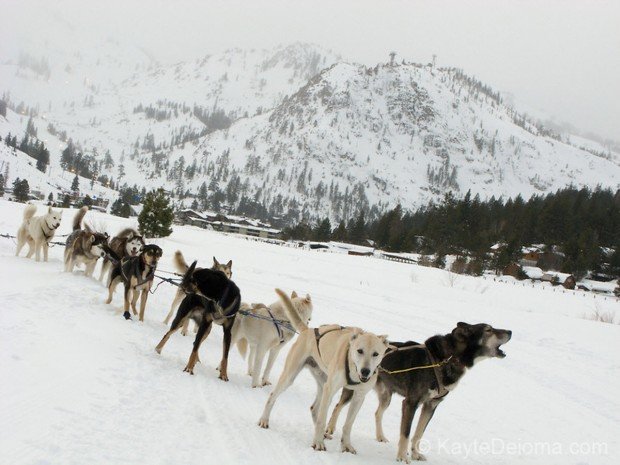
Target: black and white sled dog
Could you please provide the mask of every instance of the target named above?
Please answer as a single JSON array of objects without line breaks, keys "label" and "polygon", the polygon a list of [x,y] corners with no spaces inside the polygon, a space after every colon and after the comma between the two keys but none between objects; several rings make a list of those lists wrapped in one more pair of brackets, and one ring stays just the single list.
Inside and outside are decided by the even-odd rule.
[{"label": "black and white sled dog", "polygon": [[[182,275],[186,274],[189,267],[181,251],[177,249],[173,259],[173,263],[177,272]],[[167,326],[175,311],[185,296],[183,290],[179,287],[170,308],[169,312],[164,320],[164,324]],[[227,264],[222,264],[213,256],[213,264],[211,268],[213,270],[220,271],[224,273],[229,280],[232,276],[232,260],[229,260]],[[186,336],[189,323],[189,319],[187,319],[184,324],[181,333]],[[200,270],[203,268],[197,267],[196,271]]]},{"label": "black and white sled dog", "polygon": [[[125,228],[109,241],[109,247],[118,259],[122,260],[126,257],[130,257],[137,256],[140,252],[145,243],[143,236],[133,228]],[[107,253],[103,260],[100,277],[99,280],[103,282],[105,276],[113,266],[112,259]]]},{"label": "black and white sled dog", "polygon": [[[375,388],[379,398],[379,405],[375,414],[376,422],[376,439],[381,442],[387,442],[382,429],[382,418],[391,401],[392,395],[396,393],[404,397],[403,403],[397,460],[408,462],[407,450],[413,418],[417,408],[422,407],[420,417],[411,444],[411,460],[426,460],[419,448],[420,441],[437,407],[442,401],[457,385],[468,369],[480,361],[489,358],[505,358],[505,353],[499,348],[511,339],[512,331],[503,329],[497,329],[487,324],[470,324],[459,322],[450,334],[431,336],[423,345],[412,341],[401,343],[390,343],[392,350],[384,356]],[[326,431],[326,436],[330,438],[336,427],[338,416],[341,410],[352,398],[353,392],[345,387],[338,403],[334,409]]]},{"label": "black and white sled dog", "polygon": [[124,286],[124,311],[123,316],[128,320],[132,318],[129,312],[130,304],[134,315],[137,315],[136,304],[139,296],[140,302],[139,320],[143,322],[148,295],[152,285],[157,265],[163,253],[162,249],[158,246],[153,244],[148,244],[143,247],[137,256],[132,256],[121,259],[112,252],[110,254],[117,263],[113,268],[110,277],[108,288],[108,297],[105,303],[110,304],[112,300],[113,294],[117,285],[122,282]]},{"label": "black and white sled dog", "polygon": [[315,429],[312,447],[316,450],[325,450],[324,436],[329,405],[334,395],[341,389],[345,387],[353,392],[351,403],[343,430],[341,448],[342,452],[356,453],[350,438],[352,426],[367,393],[372,390],[377,379],[377,370],[385,352],[388,348],[387,336],[380,336],[355,328],[336,325],[325,325],[318,328],[310,328],[299,318],[289,297],[282,290],[275,290],[282,300],[291,322],[299,334],[288,353],[283,371],[274,390],[270,395],[258,424],[263,428],[268,428],[271,411],[277,398],[292,384],[302,369],[307,366],[317,383],[317,394],[311,409]]},{"label": "black and white sled dog", "polygon": [[156,351],[160,353],[170,336],[182,326],[187,319],[191,319],[198,325],[198,329],[191,354],[184,370],[192,375],[195,364],[199,361],[198,351],[202,342],[210,333],[213,323],[221,325],[224,333],[222,359],[219,366],[219,378],[228,382],[227,368],[229,351],[231,343],[232,328],[241,302],[240,289],[223,272],[210,269],[202,269],[196,270],[196,261],[194,261],[185,274],[180,286],[187,295],[183,299],[170,328],[156,347]]},{"label": "black and white sled dog", "polygon": [[[250,350],[248,361],[248,373],[252,378],[252,388],[270,385],[269,376],[274,363],[281,349],[294,337],[295,333],[285,308],[280,299],[268,307],[263,304],[242,304],[239,313],[235,319],[232,331],[232,342],[236,343],[241,355],[245,358],[248,346]],[[308,294],[304,297],[300,297],[293,291],[290,298],[293,308],[300,320],[306,325],[311,317],[313,307],[311,298]],[[261,370],[267,352],[269,352],[267,363],[261,381]]]},{"label": "black and white sled dog", "polygon": [[78,210],[73,220],[73,231],[66,239],[64,256],[65,272],[72,272],[75,266],[81,264],[85,264],[85,276],[92,277],[98,259],[106,255],[108,237],[108,233],[100,233],[92,230],[90,226],[86,224],[82,225],[83,219],[89,209],[86,205]]},{"label": "black and white sled dog", "polygon": [[23,221],[17,233],[17,247],[15,256],[18,256],[25,244],[28,244],[29,248],[26,258],[30,258],[35,254],[36,261],[40,261],[42,251],[44,261],[48,262],[48,255],[49,243],[53,238],[57,229],[60,225],[62,218],[62,210],[55,210],[50,206],[45,214],[41,216],[34,216],[37,210],[37,206],[33,204],[26,205],[23,215]]}]

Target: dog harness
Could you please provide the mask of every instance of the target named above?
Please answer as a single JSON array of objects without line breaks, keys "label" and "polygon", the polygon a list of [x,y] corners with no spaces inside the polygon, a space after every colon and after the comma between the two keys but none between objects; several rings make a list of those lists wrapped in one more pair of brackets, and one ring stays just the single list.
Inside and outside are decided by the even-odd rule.
[{"label": "dog harness", "polygon": [[285,320],[276,319],[272,314],[269,308],[261,304],[260,307],[255,307],[253,303],[252,307],[253,309],[260,308],[265,308],[269,313],[269,317],[265,316],[245,310],[241,310],[237,311],[242,315],[247,316],[258,319],[262,319],[267,321],[271,321],[276,327],[280,336],[280,343],[284,342],[283,332],[280,327],[282,327],[296,334],[298,333],[292,326],[289,321]]},{"label": "dog harness", "polygon": [[[143,258],[140,256],[138,257],[128,257],[125,259],[121,260],[121,273],[126,281],[130,283],[130,280],[126,273],[126,266],[132,271],[134,275],[139,276],[140,274],[139,265],[138,267],[139,261],[138,260]],[[145,266],[150,269],[144,279],[137,281],[136,288],[148,282],[153,280],[156,268],[144,262]],[[132,263],[128,266],[126,265],[130,262]]]},{"label": "dog harness", "polygon": [[48,235],[43,228],[42,224],[41,227],[41,231],[45,238],[48,243],[49,241],[49,240],[53,238],[56,228],[51,228],[45,219],[43,222],[43,224],[44,222],[50,232],[50,234]]},{"label": "dog harness", "polygon": [[417,348],[424,349],[431,364],[420,366],[416,366],[398,370],[388,370],[379,365],[380,370],[390,375],[398,374],[418,370],[432,368],[434,373],[437,385],[438,395],[435,399],[440,399],[447,395],[449,391],[443,384],[441,381],[441,377],[440,368],[450,362],[453,357],[452,355],[446,359],[442,360],[438,362],[424,344],[415,344],[413,345],[393,348],[391,353],[399,351],[409,350]]},{"label": "dog harness", "polygon": [[279,338],[279,342],[282,343],[284,342],[284,335],[282,330],[276,321],[269,307],[265,307],[265,308],[269,314],[278,333]]},{"label": "dog harness", "polygon": [[321,355],[319,342],[322,337],[331,332],[346,329],[346,327],[342,326],[338,326],[330,329],[321,334],[319,331],[320,328],[314,328],[314,332],[317,348],[318,353],[319,351],[319,355]]}]

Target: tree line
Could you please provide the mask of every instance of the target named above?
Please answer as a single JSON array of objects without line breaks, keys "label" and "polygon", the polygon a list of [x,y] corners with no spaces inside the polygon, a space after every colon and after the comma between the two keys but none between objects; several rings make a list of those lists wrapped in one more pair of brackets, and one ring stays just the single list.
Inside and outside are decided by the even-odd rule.
[{"label": "tree line", "polygon": [[[415,211],[406,211],[399,205],[370,222],[364,221],[363,214],[333,229],[327,218],[313,224],[301,223],[284,230],[287,238],[322,241],[335,240],[367,245],[369,238],[378,249],[395,252],[413,252],[441,257],[452,254],[480,262],[487,268],[499,269],[520,258],[522,245],[540,244],[560,250],[563,257],[558,269],[582,277],[588,270],[620,276],[620,190],[569,187],[546,195],[535,195],[526,201],[520,196],[506,200],[492,197],[484,202],[469,192],[460,200],[450,193],[446,194],[442,202],[429,204]],[[490,250],[494,244],[501,244],[497,253],[491,255]]]}]

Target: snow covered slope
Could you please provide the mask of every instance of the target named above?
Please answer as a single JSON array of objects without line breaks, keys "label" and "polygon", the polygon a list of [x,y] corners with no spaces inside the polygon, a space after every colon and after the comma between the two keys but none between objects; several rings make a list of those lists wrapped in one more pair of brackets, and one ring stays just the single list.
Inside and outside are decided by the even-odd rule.
[{"label": "snow covered slope", "polygon": [[398,202],[409,208],[442,198],[447,189],[462,195],[468,190],[483,197],[529,195],[556,190],[569,184],[592,186],[599,184],[615,188],[620,187],[620,158],[617,154],[591,153],[547,136],[500,101],[495,94],[455,70],[437,70],[412,64],[382,65],[372,68],[348,64],[338,64],[324,71],[267,115],[237,122],[227,131],[214,133],[206,138],[197,151],[204,165],[216,159],[216,166],[223,162],[222,153],[229,153],[229,164],[235,167],[233,173],[251,181],[246,195],[252,197],[257,191],[266,204],[276,203],[282,215],[298,204],[310,217],[328,213],[337,218],[348,218],[362,208],[394,206]]},{"label": "snow covered slope", "polygon": [[[394,463],[400,418],[400,399],[395,399],[385,416],[385,428],[390,444],[374,442],[375,395],[368,396],[351,434],[358,456],[339,453],[339,431],[322,454],[311,450],[312,429],[309,408],[316,386],[310,374],[304,372],[275,406],[269,431],[256,425],[271,387],[251,390],[244,363],[235,349],[231,352],[228,384],[218,380],[215,368],[221,356],[221,330],[216,327],[201,349],[201,361],[194,377],[181,372],[191,349],[192,338],[175,335],[160,356],[152,350],[166,330],[162,323],[175,291],[165,283],[150,297],[144,324],[125,321],[120,314],[121,296],[117,292],[113,307],[103,304],[105,289],[94,280],[61,272],[62,247],[51,248],[50,263],[38,263],[14,256],[14,243],[0,238],[0,430],[1,462],[13,465],[42,463],[59,464],[209,464],[232,463],[261,465]],[[462,276],[452,279],[443,271],[368,258],[308,251],[255,242],[190,227],[176,227],[171,237],[156,241],[165,249],[160,269],[171,270],[173,251],[182,248],[187,258],[210,264],[212,255],[233,262],[233,275],[245,301],[274,302],[274,287],[311,293],[316,307],[311,324],[334,323],[359,326],[389,335],[393,340],[422,340],[433,334],[449,332],[457,321],[483,322],[514,330],[503,360],[486,360],[472,369],[439,408],[425,436],[429,464],[612,465],[620,455],[620,404],[617,393],[620,388],[617,357],[620,327],[582,319],[596,310],[616,311],[617,301],[511,285]],[[0,232],[14,233],[19,224],[23,205],[0,201]],[[132,222],[120,218],[88,212],[93,222],[113,233]],[[68,232],[73,211],[66,211],[60,233]],[[274,380],[282,370],[284,353],[274,368]]]},{"label": "snow covered slope", "polygon": [[[3,134],[3,140],[0,144],[0,173],[7,178],[6,187],[11,187],[14,180],[18,178],[28,180],[30,191],[39,191],[46,199],[51,192],[56,200],[62,200],[60,193],[70,191],[75,174],[63,170],[60,166],[60,152],[65,146],[64,142],[44,128],[39,129],[38,138],[50,149],[50,164],[45,173],[36,168],[36,160],[20,150],[7,146],[4,139],[9,134],[14,135],[21,134],[28,118],[8,110],[7,118],[0,116],[0,133]],[[91,187],[91,179],[79,176],[79,185],[81,194],[96,198],[101,197],[111,199],[116,199],[117,192],[95,181]]]}]

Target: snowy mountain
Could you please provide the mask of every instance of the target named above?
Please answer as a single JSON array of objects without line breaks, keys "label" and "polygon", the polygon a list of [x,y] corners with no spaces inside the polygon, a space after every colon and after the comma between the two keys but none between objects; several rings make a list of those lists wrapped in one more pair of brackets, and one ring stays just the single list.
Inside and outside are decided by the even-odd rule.
[{"label": "snowy mountain", "polygon": [[[568,184],[618,187],[620,178],[620,158],[615,154],[587,146],[581,149],[543,132],[503,103],[498,95],[455,70],[437,70],[413,64],[379,65],[374,68],[340,63],[325,70],[267,114],[235,122],[229,129],[208,135],[191,156],[203,169],[208,178],[239,184],[239,196],[257,197],[265,204],[272,205],[272,214],[278,215],[294,209],[307,217],[326,214],[338,218],[351,218],[360,208],[382,210],[399,202],[408,208],[441,198],[447,190],[463,194],[468,190],[483,197],[528,195],[555,190]],[[191,185],[195,188],[202,180],[198,177]]]},{"label": "snowy mountain", "polygon": [[[59,152],[71,137],[78,150],[92,155],[92,172],[105,174],[113,185],[166,186],[185,202],[212,208],[224,203],[248,214],[283,217],[291,221],[328,215],[333,219],[348,218],[363,210],[371,216],[399,203],[408,209],[441,199],[448,190],[459,196],[470,190],[481,197],[529,195],[551,191],[570,184],[619,188],[620,155],[594,142],[573,136],[552,134],[502,102],[500,94],[458,70],[407,63],[380,64],[372,68],[344,62],[336,54],[314,46],[299,43],[273,50],[233,50],[170,66],[160,65],[138,50],[133,66],[126,65],[128,52],[113,41],[94,51],[99,60],[63,56],[52,62],[31,57],[7,61],[0,65],[0,89],[13,112],[6,118],[23,129],[30,114],[36,126],[59,139],[49,150]],[[52,153],[52,166],[60,158]]]}]

